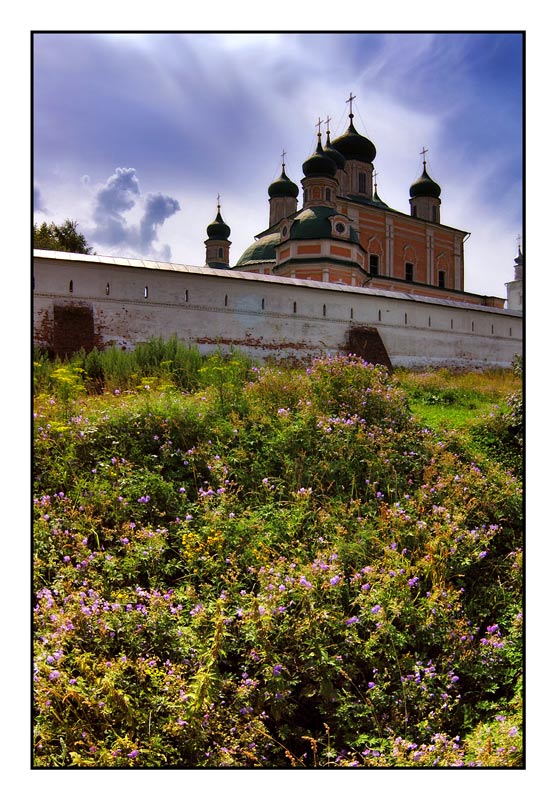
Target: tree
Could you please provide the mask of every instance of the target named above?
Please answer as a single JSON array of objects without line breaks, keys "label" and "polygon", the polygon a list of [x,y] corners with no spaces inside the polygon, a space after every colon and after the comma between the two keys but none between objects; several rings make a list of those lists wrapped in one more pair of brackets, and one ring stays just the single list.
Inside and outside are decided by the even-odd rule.
[{"label": "tree", "polygon": [[61,226],[57,225],[53,222],[49,224],[43,222],[40,227],[35,223],[33,229],[33,249],[54,250],[68,252],[87,254],[92,254],[92,247],[89,246],[83,234],[77,232],[78,223],[68,218]]}]

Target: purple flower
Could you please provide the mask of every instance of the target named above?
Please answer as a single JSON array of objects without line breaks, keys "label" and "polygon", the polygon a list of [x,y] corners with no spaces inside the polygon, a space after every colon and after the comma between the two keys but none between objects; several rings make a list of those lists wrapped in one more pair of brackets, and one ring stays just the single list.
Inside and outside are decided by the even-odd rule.
[{"label": "purple flower", "polygon": [[283,668],[284,667],[280,664],[276,664],[273,668],[273,675],[275,676],[279,675]]},{"label": "purple flower", "polygon": [[371,608],[371,613],[376,614],[380,612],[381,608],[380,604],[377,604]]},{"label": "purple flower", "polygon": [[339,583],[341,579],[340,576],[337,575],[330,579],[330,585],[333,586]]},{"label": "purple flower", "polygon": [[359,622],[359,617],[355,616],[348,619],[345,624],[348,626],[349,626],[358,622]]},{"label": "purple flower", "polygon": [[481,551],[483,552],[479,553],[479,557],[480,559],[484,559],[487,555],[487,551]]},{"label": "purple flower", "polygon": [[135,749],[126,754],[128,758],[135,758],[138,756],[139,752],[137,749]]},{"label": "purple flower", "polygon": [[368,682],[368,688],[371,689],[375,688],[376,687],[376,683],[372,681],[370,682]]},{"label": "purple flower", "polygon": [[414,577],[408,580],[408,586],[412,587],[416,585],[418,583],[419,579],[418,577]]},{"label": "purple flower", "polygon": [[57,679],[60,675],[60,672],[57,670],[53,670],[49,675],[49,679],[53,681]]}]

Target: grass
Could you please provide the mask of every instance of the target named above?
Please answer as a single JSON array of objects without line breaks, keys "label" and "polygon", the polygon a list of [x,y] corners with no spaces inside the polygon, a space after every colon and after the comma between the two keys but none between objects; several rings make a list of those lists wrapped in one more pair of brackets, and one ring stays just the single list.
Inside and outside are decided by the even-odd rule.
[{"label": "grass", "polygon": [[138,356],[98,353],[55,364],[37,355],[34,470],[34,765],[45,767],[266,767],[519,766],[521,762],[521,497],[519,436],[512,417],[495,411],[519,384],[510,374],[389,373],[352,357],[322,357],[304,369],[251,366],[241,354],[205,356],[157,341]]}]

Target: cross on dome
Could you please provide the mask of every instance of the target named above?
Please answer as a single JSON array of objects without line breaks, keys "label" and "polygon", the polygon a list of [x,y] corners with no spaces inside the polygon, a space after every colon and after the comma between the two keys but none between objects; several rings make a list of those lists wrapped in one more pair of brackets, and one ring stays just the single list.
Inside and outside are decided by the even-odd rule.
[{"label": "cross on dome", "polygon": [[423,163],[425,167],[426,165],[426,161],[425,157],[427,152],[428,152],[428,149],[423,146],[423,148],[421,152],[420,153],[423,157]]},{"label": "cross on dome", "polygon": [[349,114],[350,118],[353,118],[352,103],[356,96],[352,95],[351,91],[348,100],[346,100],[346,102],[347,104],[349,101],[350,106],[350,110]]}]

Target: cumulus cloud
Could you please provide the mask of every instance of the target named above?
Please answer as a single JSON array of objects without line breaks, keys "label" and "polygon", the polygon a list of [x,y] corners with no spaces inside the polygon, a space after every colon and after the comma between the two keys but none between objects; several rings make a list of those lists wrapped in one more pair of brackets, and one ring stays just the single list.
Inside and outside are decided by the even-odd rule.
[{"label": "cumulus cloud", "polygon": [[[172,253],[168,245],[162,245],[158,250],[156,244],[159,230],[166,220],[180,210],[179,201],[161,193],[148,193],[142,198],[137,172],[134,168],[118,167],[102,186],[95,192],[93,212],[94,227],[89,231],[89,237],[94,244],[105,245],[118,252],[142,256],[169,259]],[[127,215],[137,207],[143,211],[138,225],[129,221]]]},{"label": "cumulus cloud", "polygon": [[45,207],[41,191],[39,187],[35,185],[33,191],[33,207],[35,212],[48,213],[48,209]]}]

